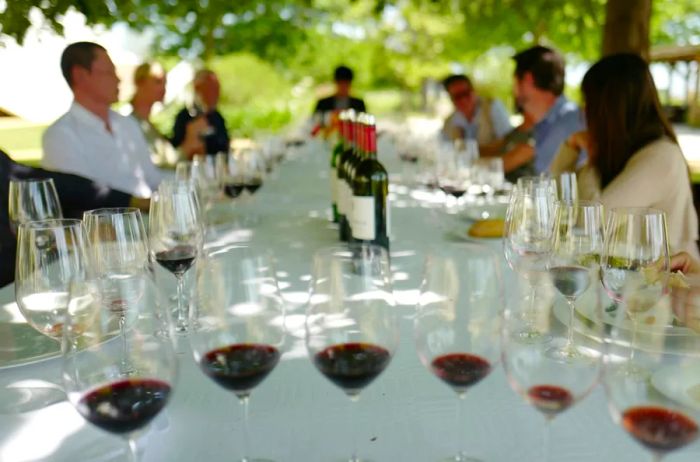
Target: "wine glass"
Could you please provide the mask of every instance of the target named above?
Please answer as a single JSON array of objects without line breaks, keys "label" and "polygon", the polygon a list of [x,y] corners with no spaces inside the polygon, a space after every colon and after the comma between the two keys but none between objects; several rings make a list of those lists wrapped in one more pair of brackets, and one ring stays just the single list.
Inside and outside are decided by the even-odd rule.
[{"label": "wine glass", "polygon": [[631,279],[646,280],[656,289],[657,299],[661,297],[665,284],[654,284],[669,272],[669,250],[667,236],[666,216],[663,212],[650,208],[624,207],[610,209],[606,228],[603,252],[601,256],[601,271],[603,284],[609,296],[616,302],[623,302],[623,289]]},{"label": "wine glass", "polygon": [[[502,359],[508,382],[512,389],[545,417],[542,461],[547,461],[549,454],[549,424],[555,417],[586,397],[598,382],[602,364],[602,324],[594,320],[574,318],[572,329],[567,329],[569,319],[567,310],[558,310],[556,304],[555,289],[550,278],[541,278],[533,291],[531,282],[524,284],[517,282],[504,311],[501,337]],[[597,284],[592,284],[579,299],[579,304],[587,306],[587,312],[600,312],[600,292]],[[568,344],[570,335],[576,349],[576,355],[552,355],[551,350],[560,351]],[[540,307],[535,316],[530,315],[533,304]],[[534,333],[524,339],[521,334],[525,330]]]},{"label": "wine glass", "polygon": [[[659,462],[667,454],[691,446],[697,449],[699,440],[700,408],[698,393],[700,386],[700,338],[697,321],[700,317],[700,281],[695,277],[689,279],[689,288],[674,288],[670,297],[664,296],[659,301],[653,293],[650,299],[640,302],[655,305],[655,322],[645,322],[637,326],[631,325],[630,317],[639,313],[629,309],[619,310],[614,314],[612,325],[607,341],[602,381],[605,388],[611,416],[632,438],[653,454],[652,460]],[[622,305],[626,305],[636,298],[644,298],[645,293],[638,290],[636,279],[626,284],[625,292],[630,289],[630,294],[623,299]]]},{"label": "wine glass", "polygon": [[241,163],[236,152],[232,152],[227,155],[225,160],[217,156],[217,176],[225,194],[230,198],[234,199],[239,197],[245,188],[244,184],[245,182],[243,170]]},{"label": "wine glass", "polygon": [[184,275],[193,264],[203,244],[203,233],[195,194],[190,186],[176,182],[172,183],[161,184],[157,193],[152,196],[150,207],[149,234],[150,254],[154,261],[174,275],[177,282],[177,312],[176,331],[181,334],[187,333],[188,327],[188,319],[189,303],[184,303]]},{"label": "wine glass", "polygon": [[[166,405],[169,400],[177,373],[177,365],[171,339],[168,313],[154,282],[148,272],[138,272],[119,279],[119,284],[109,284],[106,278],[77,278],[71,283],[70,296],[63,335],[63,382],[69,400],[82,417],[98,428],[123,437],[128,443],[127,453],[130,461],[138,461],[135,438]],[[122,301],[123,310],[117,313],[105,306],[105,294],[117,290]],[[121,368],[125,353],[132,370],[125,375]],[[127,320],[127,328],[120,334],[123,315]]]},{"label": "wine glass", "polygon": [[11,180],[9,186],[9,196],[8,213],[13,232],[16,232],[18,226],[23,223],[49,219],[58,219],[63,218],[61,206],[58,197],[53,179],[30,179],[28,180]]},{"label": "wine glass", "polygon": [[119,315],[121,334],[125,353],[122,358],[121,369],[125,376],[133,369],[126,353],[126,308],[121,297],[122,281],[129,280],[131,274],[148,269],[148,242],[140,210],[133,208],[105,208],[86,211],[83,215],[83,225],[86,231],[92,274],[103,281],[102,287],[104,303],[112,312]]},{"label": "wine glass", "polygon": [[[546,274],[548,260],[551,250],[554,220],[554,199],[549,184],[542,187],[536,186],[530,187],[518,186],[512,193],[506,215],[504,230],[504,252],[505,258],[510,268],[527,281],[531,287],[531,293],[529,299],[533,304],[528,311],[521,313],[533,319],[537,317],[537,308],[534,304],[534,295],[536,283]],[[538,330],[533,328],[529,330],[525,324],[526,329],[519,334],[523,338],[532,337],[538,335]]]},{"label": "wine glass", "polygon": [[575,172],[564,172],[559,175],[557,183],[558,191],[558,196],[561,200],[565,201],[576,202],[578,199],[578,194],[577,177]]},{"label": "wine glass", "polygon": [[259,150],[252,148],[247,148],[241,150],[238,154],[242,169],[242,174],[244,181],[244,186],[248,193],[252,195],[261,187],[266,170],[264,159]]},{"label": "wine glass", "polygon": [[[504,303],[500,267],[496,254],[487,247],[473,244],[449,244],[431,251],[426,259],[414,327],[417,352],[424,366],[455,391],[459,399],[456,428],[463,428],[464,400],[467,390],[477,384],[491,372],[500,359],[499,337],[500,331],[500,319],[499,312]],[[461,462],[474,461],[465,454],[460,445],[457,455],[446,460]]]},{"label": "wine glass", "polygon": [[248,462],[261,460],[249,458],[249,400],[252,390],[266,378],[278,363],[285,337],[284,322],[284,304],[279,291],[271,255],[249,247],[234,246],[212,251],[197,263],[196,292],[196,309],[192,314],[191,330],[189,337],[195,360],[206,375],[219,385],[235,393],[243,408],[243,429],[244,437],[242,462]]},{"label": "wine glass", "polygon": [[[343,390],[353,402],[359,400],[360,392],[380,375],[390,362],[399,342],[399,318],[395,306],[388,255],[385,249],[372,245],[351,245],[347,247],[334,247],[321,249],[315,253],[313,260],[311,291],[305,322],[307,350],[314,365],[328,380]],[[350,461],[357,462],[356,425],[354,421],[354,406],[350,403],[350,425],[353,436],[353,451]]]},{"label": "wine glass", "polygon": [[30,325],[39,332],[60,342],[64,323],[63,319],[68,305],[69,283],[74,276],[85,273],[88,264],[84,234],[80,220],[68,219],[53,219],[24,223],[19,226],[15,286],[16,301],[20,311]]},{"label": "wine glass", "polygon": [[557,184],[555,180],[545,175],[538,176],[525,176],[518,178],[515,189],[523,194],[532,194],[537,191],[542,191],[551,196],[551,200],[555,202],[558,198],[557,193]]},{"label": "wine glass", "polygon": [[596,284],[598,279],[600,255],[603,245],[602,206],[596,202],[581,201],[577,202],[567,201],[559,201],[556,207],[552,245],[552,250],[548,264],[549,273],[555,288],[565,299],[569,307],[569,321],[567,342],[563,349],[550,352],[566,357],[579,354],[573,343],[573,329],[572,325],[575,314],[575,306],[577,298],[582,295],[591,284]]}]

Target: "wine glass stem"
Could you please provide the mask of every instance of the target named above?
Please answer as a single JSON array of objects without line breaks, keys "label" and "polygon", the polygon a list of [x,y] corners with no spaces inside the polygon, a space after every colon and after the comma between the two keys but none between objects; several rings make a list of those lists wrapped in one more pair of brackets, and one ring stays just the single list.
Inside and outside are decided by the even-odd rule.
[{"label": "wine glass stem", "polygon": [[127,462],[139,462],[139,457],[138,450],[136,442],[133,438],[127,438]]},{"label": "wine glass stem", "polygon": [[575,301],[567,298],[567,302],[569,307],[569,311],[568,334],[566,348],[569,349],[573,347],[573,336],[574,330],[573,328],[575,312]]},{"label": "wine glass stem", "polygon": [[250,446],[250,440],[249,417],[249,395],[244,395],[246,396],[239,397],[239,401],[243,409],[243,455],[241,458],[241,462],[249,462]]},{"label": "wine glass stem", "polygon": [[630,346],[629,363],[632,367],[634,366],[633,362],[635,354],[636,343],[637,331],[637,324],[636,317],[633,316],[632,325],[632,336]]},{"label": "wine glass stem", "polygon": [[357,437],[357,405],[356,403],[360,396],[350,396],[349,422],[351,427],[352,449],[352,455],[349,462],[359,462],[358,453],[357,446],[358,448]]},{"label": "wine glass stem", "polygon": [[458,433],[459,438],[457,448],[458,451],[456,457],[456,461],[462,461],[466,459],[466,454],[464,450],[462,445],[464,444],[466,427],[464,424],[464,411],[465,393],[459,393],[458,396],[459,401],[458,403],[456,417],[456,426]]},{"label": "wine glass stem", "polygon": [[128,360],[128,344],[126,334],[126,313],[121,313],[119,317],[120,336],[122,340],[121,372],[125,375],[129,375],[133,372],[130,364]]},{"label": "wine glass stem", "polygon": [[177,283],[177,310],[178,314],[177,321],[177,326],[176,328],[178,332],[182,333],[187,331],[187,310],[184,301],[184,275],[176,275]]},{"label": "wine glass stem", "polygon": [[542,455],[543,453],[542,462],[549,462],[550,450],[550,442],[551,422],[551,418],[545,418],[545,422],[543,430],[543,450]]}]

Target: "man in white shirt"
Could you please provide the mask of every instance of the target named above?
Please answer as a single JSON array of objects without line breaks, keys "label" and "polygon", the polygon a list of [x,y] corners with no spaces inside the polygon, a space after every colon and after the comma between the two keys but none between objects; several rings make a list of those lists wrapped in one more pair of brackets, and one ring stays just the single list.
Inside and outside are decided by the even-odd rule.
[{"label": "man in white shirt", "polygon": [[45,168],[81,175],[137,197],[149,197],[161,180],[161,173],[151,161],[148,144],[137,122],[132,118],[123,116],[111,110],[110,106],[118,100],[118,79],[114,65],[103,47],[92,42],[78,42],[70,45],[64,50],[61,59],[62,73],[74,95],[74,100],[69,110],[47,129],[43,137],[44,154],[42,164]]}]

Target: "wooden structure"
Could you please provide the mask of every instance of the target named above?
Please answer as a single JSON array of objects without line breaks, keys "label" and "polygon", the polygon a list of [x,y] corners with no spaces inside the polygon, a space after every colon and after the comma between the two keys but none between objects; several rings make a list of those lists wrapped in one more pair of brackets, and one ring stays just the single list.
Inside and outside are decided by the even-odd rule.
[{"label": "wooden structure", "polygon": [[[685,78],[686,87],[685,102],[685,108],[688,112],[686,121],[696,124],[700,124],[700,45],[671,45],[654,47],[650,52],[650,61],[666,63],[669,65],[669,85],[667,102],[670,103],[670,90],[674,72],[677,64],[682,62],[687,64]],[[693,66],[694,70],[695,82],[690,82],[693,75]],[[695,63],[694,67],[691,63]]]}]

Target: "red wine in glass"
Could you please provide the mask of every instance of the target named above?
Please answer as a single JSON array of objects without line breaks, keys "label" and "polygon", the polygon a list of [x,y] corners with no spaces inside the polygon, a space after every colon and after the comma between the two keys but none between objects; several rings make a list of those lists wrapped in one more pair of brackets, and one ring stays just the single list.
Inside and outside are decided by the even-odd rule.
[{"label": "red wine in glass", "polygon": [[261,186],[262,185],[262,181],[252,181],[245,184],[245,188],[252,194],[256,192]]},{"label": "red wine in glass", "polygon": [[631,408],[625,411],[622,416],[622,424],[626,431],[632,435],[635,439],[652,451],[663,452],[671,451],[687,445],[698,437],[698,426],[696,422],[682,413],[655,406],[641,406]]},{"label": "red wine in glass", "polygon": [[273,346],[261,344],[235,344],[213,350],[205,354],[200,361],[200,366],[204,373],[214,380],[219,385],[236,393],[246,395],[255,387],[274,369],[280,358],[280,352]]},{"label": "red wine in glass", "polygon": [[459,393],[466,391],[466,389],[476,384],[488,375],[491,370],[491,364],[485,359],[476,355],[465,353],[452,353],[439,356],[432,361],[431,368],[434,374],[445,382]]},{"label": "red wine in glass", "polygon": [[232,198],[236,198],[242,193],[245,188],[245,185],[241,183],[229,183],[224,185],[224,192],[228,197]]},{"label": "red wine in glass", "polygon": [[157,252],[155,256],[156,261],[164,268],[176,275],[183,275],[192,265],[196,256],[196,250],[194,246],[186,245],[180,245],[168,250]]},{"label": "red wine in glass", "polygon": [[317,368],[331,381],[349,394],[356,394],[375,379],[386,367],[390,360],[390,353],[383,347],[367,343],[344,343],[328,347],[315,355],[314,362]]},{"label": "red wine in glass", "polygon": [[454,196],[455,198],[459,198],[463,196],[466,192],[466,188],[449,185],[441,185],[440,188],[446,194]]},{"label": "red wine in glass", "polygon": [[565,388],[553,385],[538,385],[530,388],[527,393],[527,397],[532,404],[541,412],[548,416],[553,416],[565,410],[573,404],[573,395]]},{"label": "red wine in glass", "polygon": [[168,401],[171,389],[170,385],[162,381],[153,379],[129,379],[105,385],[91,391],[81,398],[77,405],[77,409],[86,420],[102,429],[113,433],[122,434],[129,433],[145,426],[164,408]]}]

